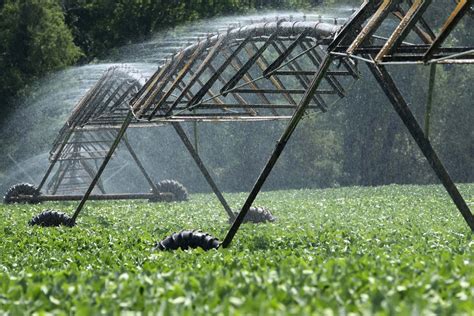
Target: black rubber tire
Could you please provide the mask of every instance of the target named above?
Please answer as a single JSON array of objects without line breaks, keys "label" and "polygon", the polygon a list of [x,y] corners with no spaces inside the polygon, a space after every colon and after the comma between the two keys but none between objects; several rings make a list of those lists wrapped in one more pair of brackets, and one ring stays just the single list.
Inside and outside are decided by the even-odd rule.
[{"label": "black rubber tire", "polygon": [[[259,223],[272,222],[276,221],[276,219],[269,210],[266,209],[262,207],[250,207],[250,208],[244,219],[243,223]],[[229,223],[233,223],[233,219],[229,219]],[[239,214],[236,212],[234,212],[235,216]]]},{"label": "black rubber tire", "polygon": [[[175,180],[163,180],[156,185],[158,190],[160,193],[169,194],[171,193],[172,197],[171,199],[166,201],[173,202],[179,202],[188,200],[188,193],[186,188],[179,182]],[[164,200],[157,196],[158,197],[149,199],[150,202],[161,202]]]},{"label": "black rubber tire", "polygon": [[[11,186],[7,191],[4,197],[4,204],[22,203],[25,204],[36,204],[40,201],[36,198],[41,194],[34,185],[27,183],[21,183]],[[31,196],[27,198],[20,198],[20,195]]]},{"label": "black rubber tire", "polygon": [[204,233],[200,231],[191,230],[184,230],[178,233],[174,233],[156,244],[155,249],[158,250],[176,250],[180,247],[182,250],[201,248],[206,251],[213,249],[217,249],[220,244],[218,239],[214,237],[207,233]]},{"label": "black rubber tire", "polygon": [[30,220],[29,225],[33,226],[37,225],[43,227],[57,227],[63,225],[63,226],[72,227],[76,225],[69,216],[64,213],[52,210],[46,210],[41,213],[37,215]]}]

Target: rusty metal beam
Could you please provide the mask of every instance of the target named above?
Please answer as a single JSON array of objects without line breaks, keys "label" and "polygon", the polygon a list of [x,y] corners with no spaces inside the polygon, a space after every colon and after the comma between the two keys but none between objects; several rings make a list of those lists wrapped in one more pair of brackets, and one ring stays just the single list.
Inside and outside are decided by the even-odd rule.
[{"label": "rusty metal beam", "polygon": [[[327,107],[326,103],[322,97],[317,94],[313,95],[313,99],[317,105],[317,106],[322,112],[326,112],[326,107]],[[305,90],[308,89],[310,82],[306,76],[301,74],[294,75]],[[298,62],[295,60],[287,65],[290,70],[302,72],[302,68],[300,67]],[[307,49],[302,40],[299,44],[300,44],[303,49],[305,49],[306,54],[305,55],[311,59],[311,52],[310,54],[311,49]],[[280,54],[282,52],[278,46],[274,43],[275,50]],[[315,66],[319,66],[321,63],[314,63]],[[313,72],[312,77],[317,73]],[[281,45],[284,47],[282,42]],[[276,75],[276,73],[273,74]]]},{"label": "rusty metal beam", "polygon": [[[304,70],[278,70],[273,73],[273,75],[286,76],[293,76],[297,75],[308,76],[314,76],[317,72],[318,71]],[[329,71],[328,70],[327,75],[336,76],[348,76],[352,74],[348,71]]]},{"label": "rusty metal beam", "polygon": [[[159,81],[157,81],[155,87],[146,94],[139,111],[137,111],[137,117],[141,117],[145,116],[147,111],[151,108],[159,95],[173,77],[175,75],[175,71],[180,68],[185,61],[185,57],[188,56],[182,52],[173,58],[169,63],[165,65],[160,73]],[[156,107],[151,111],[156,113],[159,109]],[[133,110],[137,106],[132,105]],[[196,50],[200,49],[199,45]]]},{"label": "rusty metal beam", "polygon": [[188,106],[193,106],[200,102],[205,95],[218,79],[226,69],[229,65],[245,46],[252,37],[253,34],[249,34],[238,46],[230,55],[231,56],[226,56],[226,59],[222,65],[214,71],[211,77],[202,87],[188,103]]},{"label": "rusty metal beam", "polygon": [[372,36],[384,20],[399,4],[402,0],[382,0],[382,2],[375,13],[371,17],[366,25],[360,32],[351,44],[347,50],[347,53],[350,55],[365,42]]},{"label": "rusty metal beam", "polygon": [[275,61],[270,64],[263,72],[263,76],[267,78],[268,78],[271,73],[271,72],[275,71],[278,67],[282,65],[284,61],[288,58],[294,49],[296,48],[303,38],[305,38],[308,33],[308,30],[306,30],[300,34],[283,52],[279,52],[279,55]]},{"label": "rusty metal beam", "polygon": [[381,50],[375,58],[375,62],[381,62],[385,56],[391,53],[397,49],[408,35],[415,25],[419,19],[426,10],[431,3],[431,0],[415,0],[412,5],[403,18]]},{"label": "rusty metal beam", "polygon": [[473,1],[471,0],[459,0],[459,1],[455,9],[448,18],[442,28],[440,34],[436,38],[428,50],[425,54],[423,58],[426,63],[433,55],[436,51],[443,43],[465,14],[468,12]]},{"label": "rusty metal beam", "polygon": [[94,105],[103,100],[108,92],[113,86],[115,81],[111,80],[106,80],[103,85],[104,86],[99,89],[97,89],[97,93],[89,100],[87,104],[83,105],[85,106],[85,110],[80,113],[79,114],[74,123],[78,126],[82,126],[83,125],[88,121],[90,120],[96,109],[96,107],[94,106],[90,106],[91,104]]},{"label": "rusty metal beam", "polygon": [[[118,106],[122,105],[122,104],[125,100],[132,92],[132,90],[137,89],[137,92],[140,88],[140,85],[137,83],[133,83],[135,84],[130,85],[121,95],[120,97],[109,110],[111,112],[118,110]],[[121,115],[120,117],[122,120],[120,121],[122,121],[129,109],[128,110],[128,105],[127,103],[127,108],[122,109],[122,110],[125,115]]]},{"label": "rusty metal beam", "polygon": [[[278,90],[286,89],[284,84],[283,83],[278,77],[270,76],[270,81],[274,87]],[[261,59],[256,61],[256,63],[262,72],[269,66],[269,64],[264,55],[261,55]],[[297,103],[291,94],[287,93],[284,93],[283,96],[288,102],[296,105]],[[255,52],[258,48],[255,44],[254,42],[250,45],[254,48],[247,48],[247,51],[250,55],[255,49]]]},{"label": "rusty metal beam", "polygon": [[225,96],[227,95],[228,91],[235,87],[242,78],[250,69],[257,61],[260,57],[266,50],[273,41],[276,35],[277,34],[272,34],[265,42],[249,59],[238,71],[227,83],[224,87],[221,88],[220,92]]},{"label": "rusty metal beam", "polygon": [[[150,115],[150,117],[154,115],[161,107],[164,103],[171,95],[179,85],[183,82],[184,77],[188,74],[190,70],[206,48],[205,41],[202,45],[197,48],[195,52],[191,55],[190,59],[185,61],[184,67],[180,70],[176,77],[174,81],[158,102],[156,103],[155,108]],[[171,106],[171,108],[175,107],[177,104],[175,101]],[[170,109],[166,109],[167,111]]]},{"label": "rusty metal beam", "polygon": [[[431,44],[435,38],[436,36],[428,24],[423,17],[424,16],[419,16],[415,25],[413,25],[413,30],[418,36],[425,44]],[[402,6],[398,6],[396,10],[392,12],[395,17],[402,21],[405,15],[406,15],[405,11],[400,7]],[[414,1],[410,0],[408,2],[411,6],[413,2]]]},{"label": "rusty metal beam", "polygon": [[[304,89],[285,89],[287,88],[279,89],[245,89],[242,88],[238,89],[232,90],[239,93],[248,94],[260,93],[275,94],[305,94],[306,90]],[[321,89],[316,92],[316,93],[322,95],[320,94],[329,95],[333,95],[337,94],[337,92],[333,90],[327,89]]]},{"label": "rusty metal beam", "polygon": [[[248,113],[254,116],[258,115],[258,113],[253,107],[253,102],[251,102],[251,105],[241,96],[233,91],[231,94],[235,97],[236,94],[240,97],[237,101],[241,103],[245,103],[245,107],[243,109]],[[257,83],[254,79],[250,72],[248,72],[241,78],[245,81],[244,85],[254,89],[258,89]],[[230,65],[237,71],[244,66],[240,59],[237,54]],[[262,93],[256,92],[257,97],[265,104],[271,104],[270,100]],[[277,111],[272,110],[273,115],[278,115]],[[228,57],[225,51],[223,53],[226,58]],[[235,88],[231,89],[235,91]]]},{"label": "rusty metal beam", "polygon": [[[343,87],[339,82],[337,78],[336,78],[328,71],[325,78],[328,83],[334,90],[338,95],[341,98],[345,97],[345,91]],[[309,51],[309,55],[308,56],[312,62],[316,65],[320,65],[322,63],[323,57],[320,56],[316,50],[317,49],[314,49]],[[303,44],[302,48],[307,47]],[[342,65],[342,60],[341,63]]]},{"label": "rusty metal beam", "polygon": [[[108,201],[109,200],[147,200],[152,198],[156,198],[157,195],[153,193],[121,193],[119,194],[93,194],[89,195],[88,200]],[[81,201],[84,195],[72,194],[53,194],[51,195],[42,195],[35,197],[30,196],[22,195],[16,198],[19,202],[28,199],[32,199],[38,202],[59,201]],[[165,201],[171,201],[172,197],[169,193],[160,193],[160,197]]]},{"label": "rusty metal beam", "polygon": [[[224,101],[222,101],[220,96],[216,94],[212,91],[210,89],[206,91],[210,98],[212,98],[218,104],[224,105]],[[187,101],[182,101],[179,103],[185,104],[188,109],[191,110],[193,109],[193,106],[187,106],[190,103]],[[198,79],[196,83],[200,84],[202,88],[205,84],[200,80],[202,79]],[[209,68],[209,70],[213,71],[215,73],[213,70],[214,69],[212,65],[210,63]],[[196,96],[189,92],[190,98],[191,99],[192,99]],[[189,71],[190,75],[193,76],[194,74],[195,73],[191,70]],[[181,88],[184,89],[185,86]]]},{"label": "rusty metal beam", "polygon": [[363,23],[376,11],[377,7],[375,1],[365,0],[364,1],[360,8],[356,11],[352,17],[343,27],[336,35],[327,48],[327,52],[332,52],[335,48],[341,44],[348,44],[353,41],[362,27]]},{"label": "rusty metal beam", "polygon": [[202,122],[212,122],[216,123],[221,122],[257,122],[268,121],[287,120],[291,118],[291,115],[284,115],[284,114],[276,116],[272,115],[261,115],[257,116],[243,115],[243,113],[236,113],[224,115],[217,113],[199,113],[201,114],[189,115],[176,115],[165,117],[155,117],[153,121],[166,123],[177,122],[191,122],[195,121]]},{"label": "rusty metal beam", "polygon": [[[181,93],[176,99],[169,109],[168,108],[165,115],[170,115],[174,109],[185,95],[188,93],[191,88],[196,82],[199,77],[204,73],[207,68],[209,64],[211,64],[214,59],[217,55],[222,45],[225,41],[227,37],[221,36],[215,43],[206,56],[198,68]],[[152,113],[148,119],[150,120],[154,113]]]},{"label": "rusty metal beam", "polygon": [[[245,108],[246,112],[253,116],[256,114],[255,111],[252,110],[246,101],[240,94],[232,92],[231,94],[236,101],[243,105],[245,105]],[[219,76],[218,79],[224,86],[227,82],[221,77],[223,76]],[[209,69],[214,72],[217,70],[211,65],[209,65]],[[229,64],[234,67],[234,63]],[[195,106],[191,107],[188,109],[193,109],[194,107]],[[238,57],[236,55],[236,61]]]},{"label": "rusty metal beam", "polygon": [[[135,116],[140,117],[144,113],[145,113],[149,106],[151,106],[151,102],[153,98],[152,94],[160,89],[155,88],[162,82],[164,77],[168,74],[171,66],[175,61],[174,59],[169,61],[159,68],[148,81],[147,84],[142,87],[135,96],[131,99],[130,104],[133,111],[136,111]],[[182,58],[184,58],[184,52],[182,52]]]},{"label": "rusty metal beam", "polygon": [[[262,103],[260,104],[252,104],[252,107],[256,109],[269,109],[270,107],[273,109],[294,109],[298,106],[297,105],[291,104],[275,104]],[[224,105],[221,106],[231,109],[240,109],[248,107],[246,106],[248,105],[243,105],[239,103],[228,103]],[[201,103],[199,106],[200,109],[212,109],[216,108],[216,104],[212,103]],[[314,109],[318,109],[319,105],[315,106],[308,107]]]}]

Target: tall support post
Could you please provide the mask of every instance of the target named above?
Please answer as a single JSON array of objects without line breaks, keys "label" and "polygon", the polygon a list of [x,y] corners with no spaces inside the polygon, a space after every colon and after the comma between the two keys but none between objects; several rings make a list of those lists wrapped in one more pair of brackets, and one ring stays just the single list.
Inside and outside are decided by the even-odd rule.
[{"label": "tall support post", "polygon": [[157,194],[159,191],[156,185],[146,171],[143,165],[136,154],[128,140],[126,136],[124,136],[123,139],[125,145],[130,154],[135,162],[137,166],[144,176],[146,180],[150,186],[153,192]]},{"label": "tall support post", "polygon": [[184,130],[180,124],[175,122],[171,124],[175,130],[183,143],[191,155],[206,180],[224,208],[229,217],[232,221],[235,217],[235,216],[230,207],[217,186],[204,164],[199,155],[193,146],[191,142],[187,136]]},{"label": "tall support post", "polygon": [[255,184],[243,206],[228,232],[222,244],[223,249],[229,246],[253,203],[280,156],[294,131],[298,125],[318,88],[326,73],[332,61],[332,55],[327,55],[321,63],[319,70],[318,70],[300,102],[287,127],[280,138],[273,152],[263,170],[259,176]]},{"label": "tall support post", "polygon": [[398,89],[393,79],[383,65],[378,65],[369,63],[369,68],[384,92],[387,96],[395,110],[424,154],[430,165],[464,218],[470,228],[474,233],[474,217],[469,208],[438,156],[409,107],[407,103]]},{"label": "tall support post", "polygon": [[[194,143],[194,148],[197,154],[199,154],[198,143],[199,145],[198,132],[198,124],[196,120],[193,124]],[[193,112],[195,112],[194,110]]]},{"label": "tall support post", "polygon": [[51,161],[49,166],[39,185],[37,189],[38,192],[40,192],[46,181],[51,173],[57,162],[58,161],[61,154],[67,144],[75,129],[73,125],[68,132],[68,133],[63,141],[63,142],[58,150],[55,154],[53,158],[53,161]]},{"label": "tall support post", "polygon": [[429,139],[430,131],[431,114],[432,110],[434,92],[436,75],[436,63],[432,63],[430,67],[430,73],[429,84],[428,95],[425,114],[424,129],[426,137]]},{"label": "tall support post", "polygon": [[[79,162],[90,177],[92,180],[94,177],[94,169],[84,160],[79,160]],[[101,192],[102,194],[106,194],[106,191],[104,186],[101,180],[99,180],[97,184],[97,186]]]},{"label": "tall support post", "polygon": [[74,223],[85,204],[92,192],[97,182],[99,181],[100,177],[105,169],[113,154],[118,146],[126,131],[132,120],[133,116],[130,109],[116,137],[107,154],[97,172],[88,189],[84,195],[80,203],[76,209],[71,219],[71,222]]}]

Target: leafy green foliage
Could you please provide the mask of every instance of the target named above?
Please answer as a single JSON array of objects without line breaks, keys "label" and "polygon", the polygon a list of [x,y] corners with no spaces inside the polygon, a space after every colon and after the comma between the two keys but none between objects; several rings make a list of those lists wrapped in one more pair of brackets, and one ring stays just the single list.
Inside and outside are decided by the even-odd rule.
[{"label": "leafy green foliage", "polygon": [[[4,220],[0,223],[0,312],[19,314],[43,311],[64,314],[71,310],[83,315],[105,312],[142,311],[157,313],[206,314],[347,314],[352,312],[371,314],[469,314],[474,308],[474,239],[447,195],[440,186],[386,186],[388,187],[264,192],[255,205],[266,205],[278,218],[278,222],[262,225],[244,225],[230,248],[207,252],[198,251],[152,252],[155,242],[180,229],[200,228],[222,239],[228,227],[224,211],[211,195],[192,195],[190,203],[150,204],[142,202],[90,202],[76,227],[47,229],[27,226],[27,221],[44,208],[58,208],[71,211],[76,203],[32,206],[1,206],[0,211]],[[465,185],[460,188],[470,204],[474,201],[474,185]],[[240,206],[246,197],[242,194],[228,194],[230,204]]]},{"label": "leafy green foliage", "polygon": [[10,97],[32,80],[39,77],[52,70],[58,69],[71,64],[77,60],[80,55],[80,51],[73,43],[72,34],[64,22],[64,16],[62,10],[57,1],[47,0],[48,1],[37,0],[7,1],[0,8],[0,74],[0,97]]}]

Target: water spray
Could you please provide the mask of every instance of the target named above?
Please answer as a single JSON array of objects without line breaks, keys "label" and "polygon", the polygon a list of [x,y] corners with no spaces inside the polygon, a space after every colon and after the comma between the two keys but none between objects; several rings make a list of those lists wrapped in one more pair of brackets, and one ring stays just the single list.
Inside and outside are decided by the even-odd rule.
[{"label": "water spray", "polygon": [[[268,21],[249,24],[210,36],[181,50],[169,58],[131,98],[119,116],[113,116],[120,129],[80,204],[71,218],[60,212],[47,210],[32,220],[32,224],[47,226],[73,226],[128,127],[133,125],[172,124],[233,222],[222,243],[211,235],[195,230],[185,230],[174,234],[157,243],[156,249],[168,250],[201,248],[205,250],[229,247],[242,223],[258,216],[260,220],[273,221],[273,216],[263,208],[251,207],[299,123],[306,113],[311,111],[325,113],[332,101],[345,97],[346,86],[358,79],[357,61],[365,62],[395,110],[411,134],[466,221],[474,232],[474,217],[416,119],[385,65],[419,65],[443,63],[474,63],[472,51],[464,47],[444,48],[443,43],[470,8],[470,1],[459,1],[450,17],[441,27],[438,36],[428,27],[422,16],[431,1],[414,1],[409,3],[411,9],[405,12],[398,1],[385,0],[381,1],[365,1],[342,27],[336,18],[328,23],[313,21]],[[180,126],[181,122],[222,122],[237,121],[257,122],[287,120],[287,126],[238,214],[232,211],[208,172],[196,150]],[[396,30],[388,36],[383,47],[373,45],[372,37],[392,13],[400,20]],[[85,116],[81,109],[77,114],[82,123],[77,126],[86,125],[91,117],[97,122],[103,122],[103,117]],[[407,45],[404,41],[412,30],[422,44]],[[105,80],[90,99],[109,90]]]}]

